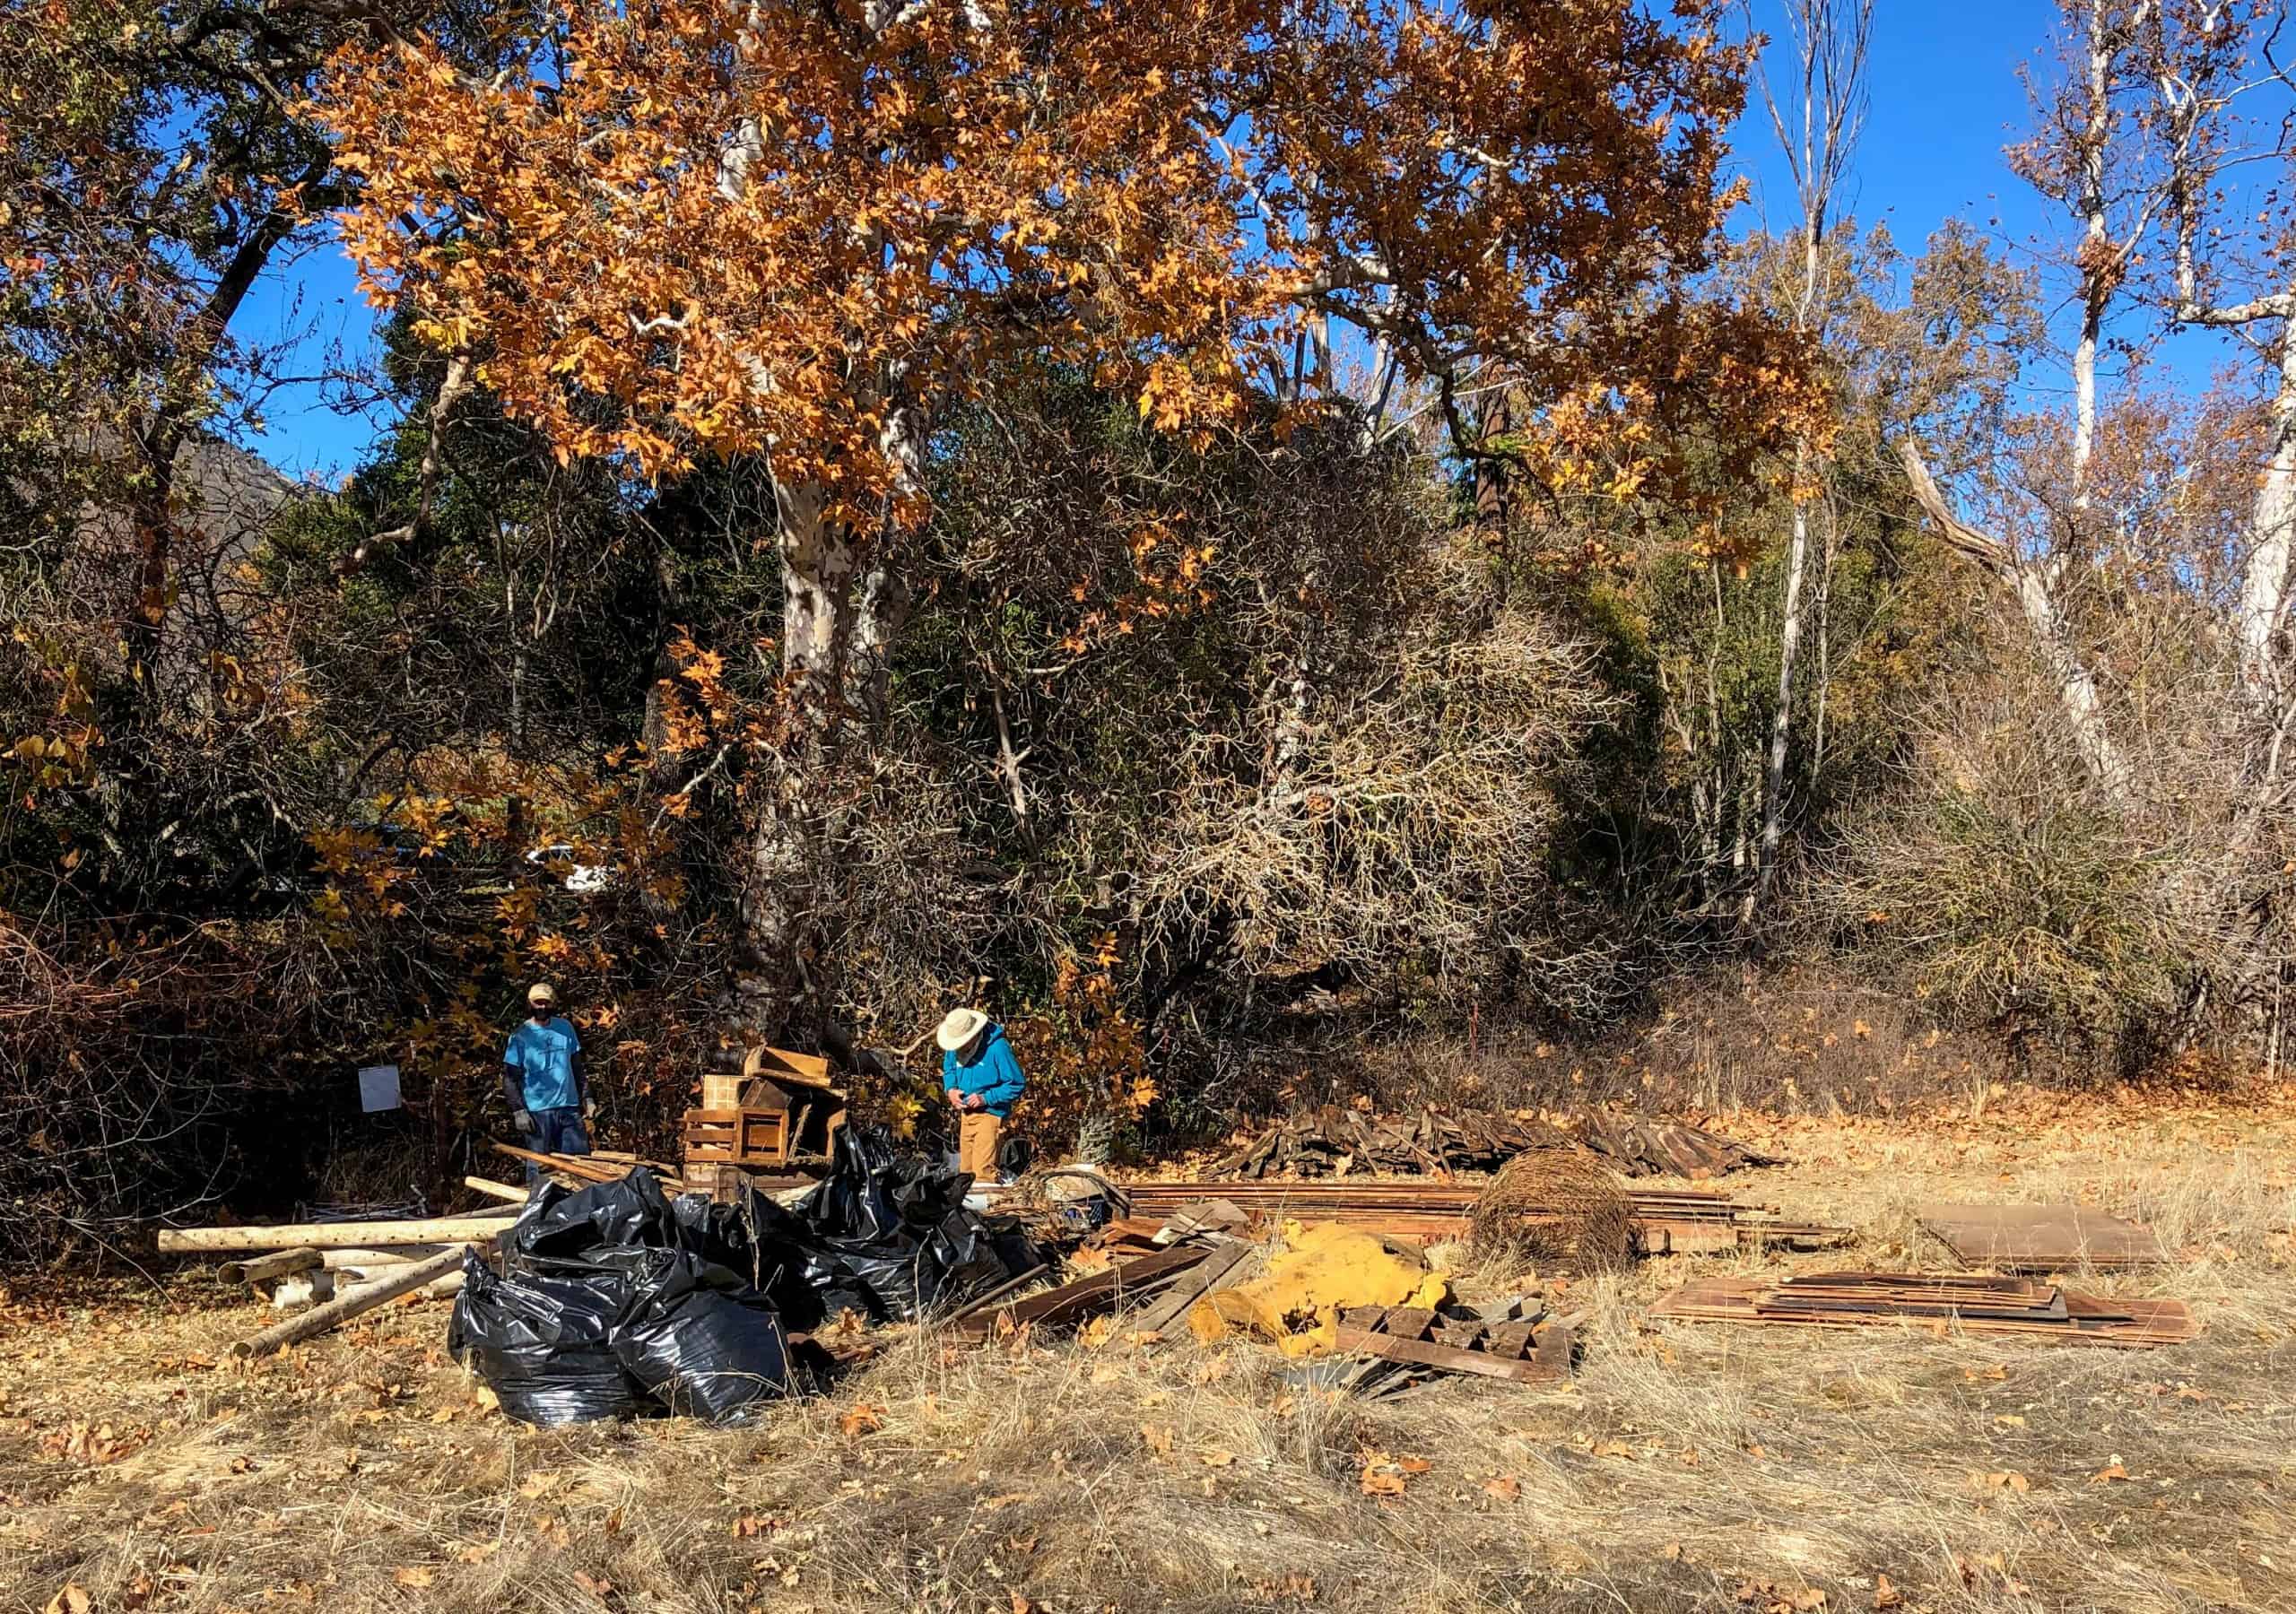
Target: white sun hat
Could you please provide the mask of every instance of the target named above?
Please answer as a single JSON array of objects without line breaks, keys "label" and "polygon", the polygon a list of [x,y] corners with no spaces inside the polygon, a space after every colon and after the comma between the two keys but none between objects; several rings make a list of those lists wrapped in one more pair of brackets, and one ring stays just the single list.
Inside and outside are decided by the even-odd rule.
[{"label": "white sun hat", "polygon": [[936,1045],[944,1051],[953,1053],[964,1048],[988,1022],[988,1017],[980,1011],[969,1008],[959,1008],[948,1012],[935,1031]]}]

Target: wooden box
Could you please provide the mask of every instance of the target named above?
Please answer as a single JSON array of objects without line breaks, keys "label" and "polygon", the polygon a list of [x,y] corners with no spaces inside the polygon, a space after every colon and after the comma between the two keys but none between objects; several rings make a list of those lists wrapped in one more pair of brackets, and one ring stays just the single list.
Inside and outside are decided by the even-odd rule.
[{"label": "wooden box", "polygon": [[701,1108],[686,1111],[684,1121],[684,1161],[689,1164],[715,1162],[777,1165],[786,1161],[788,1152],[788,1115],[785,1110],[742,1108],[722,1109]]}]

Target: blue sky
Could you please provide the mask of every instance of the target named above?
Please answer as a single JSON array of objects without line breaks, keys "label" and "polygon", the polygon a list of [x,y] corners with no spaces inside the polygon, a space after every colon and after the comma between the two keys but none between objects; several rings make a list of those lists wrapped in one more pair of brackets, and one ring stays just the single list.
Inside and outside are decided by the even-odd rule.
[{"label": "blue sky", "polygon": [[[1877,0],[1870,69],[1870,110],[1848,188],[1848,210],[1864,222],[1886,221],[1902,248],[1912,254],[1942,221],[1956,216],[1984,230],[2001,247],[2022,250],[2062,242],[2072,227],[2023,187],[2007,167],[2003,148],[2024,136],[2031,113],[2018,69],[2046,63],[2045,50],[2057,10],[2044,0]],[[266,282],[244,315],[246,334],[261,341],[309,331],[303,369],[316,369],[329,343],[341,342],[353,354],[367,349],[371,317],[337,248],[321,247]],[[354,464],[378,422],[331,413],[309,386],[276,397],[258,447],[290,473],[331,475]],[[1791,225],[1795,213],[1790,184],[1757,100],[1735,133],[1735,163],[1753,185],[1742,225]],[[2181,339],[2162,356],[2166,371],[2187,385],[2199,385],[2226,351],[2209,338]],[[1755,0],[1757,18],[1781,35],[1771,0]]]}]

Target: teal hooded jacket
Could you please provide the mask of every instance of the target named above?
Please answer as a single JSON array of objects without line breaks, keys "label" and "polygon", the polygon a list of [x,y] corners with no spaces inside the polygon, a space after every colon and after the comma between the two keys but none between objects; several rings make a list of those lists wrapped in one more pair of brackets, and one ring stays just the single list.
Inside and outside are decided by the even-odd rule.
[{"label": "teal hooded jacket", "polygon": [[988,1027],[974,1061],[969,1064],[960,1063],[957,1053],[944,1052],[942,1074],[944,1090],[979,1096],[987,1113],[1002,1118],[1008,1116],[1013,1104],[1024,1091],[1025,1079],[1001,1026],[993,1024]]}]

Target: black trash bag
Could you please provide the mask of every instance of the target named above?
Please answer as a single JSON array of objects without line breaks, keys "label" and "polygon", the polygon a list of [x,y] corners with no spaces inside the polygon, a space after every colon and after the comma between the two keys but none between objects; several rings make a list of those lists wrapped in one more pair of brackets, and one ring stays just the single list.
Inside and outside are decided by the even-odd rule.
[{"label": "black trash bag", "polygon": [[506,1243],[508,1265],[529,1271],[615,1271],[634,1277],[648,1270],[647,1251],[668,1248],[703,1249],[703,1231],[678,1217],[650,1169],[634,1167],[622,1180],[570,1190],[555,1183],[545,1184],[517,1217]]},{"label": "black trash bag", "polygon": [[703,1263],[686,1252],[659,1254],[656,1272],[640,1286],[629,1313],[614,1326],[613,1349],[632,1377],[674,1413],[720,1421],[755,1402],[781,1396],[788,1387],[789,1361],[780,1320],[765,1297],[725,1267]]},{"label": "black trash bag", "polygon": [[[482,1323],[511,1338],[517,1351],[474,1352],[471,1361],[510,1409],[514,1399],[540,1416],[514,1413],[534,1422],[565,1422],[639,1410],[647,1397],[673,1410],[718,1419],[756,1401],[785,1393],[788,1380],[787,1345],[773,1302],[750,1274],[781,1271],[796,1264],[781,1242],[802,1227],[760,1212],[744,1226],[712,1214],[704,1201],[674,1206],[650,1172],[639,1167],[618,1181],[570,1191],[552,1184],[535,1195],[505,1239],[505,1276],[466,1288],[480,1292],[467,1332],[479,1343]],[[547,1378],[553,1349],[567,1354],[566,1368],[594,1385],[590,1399],[537,1403],[529,1384]],[[598,1387],[608,1362],[622,1396],[612,1412]],[[510,1327],[497,1314],[512,1302],[524,1329]],[[449,1346],[465,1328],[458,1307]]]},{"label": "black trash bag", "polygon": [[498,1277],[474,1251],[465,1260],[465,1287],[457,1297],[450,1318],[448,1341],[449,1354],[476,1373],[494,1393],[507,1416],[543,1427],[620,1418],[636,1413],[646,1405],[641,1386],[629,1375],[615,1349],[612,1335],[630,1297],[626,1289],[604,1273],[589,1279],[535,1272]]},{"label": "black trash bag", "polygon": [[[1042,1263],[1043,1255],[1013,1219],[984,1218],[962,1203],[973,1182],[970,1175],[939,1169],[919,1157],[898,1158],[883,1132],[848,1127],[839,1133],[831,1173],[793,1212],[796,1227],[781,1234],[801,1249],[800,1275],[826,1318],[848,1306],[879,1322],[909,1320],[929,1312],[952,1309]],[[820,1321],[806,1312],[806,1320],[798,1325],[810,1328]]]}]

